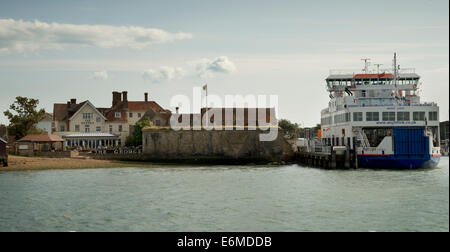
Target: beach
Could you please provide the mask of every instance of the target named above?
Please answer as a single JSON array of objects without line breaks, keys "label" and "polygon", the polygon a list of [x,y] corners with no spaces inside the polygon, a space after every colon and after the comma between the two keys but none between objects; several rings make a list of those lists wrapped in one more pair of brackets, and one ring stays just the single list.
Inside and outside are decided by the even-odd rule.
[{"label": "beach", "polygon": [[136,166],[143,166],[143,163],[124,162],[120,161],[104,160],[98,160],[87,158],[82,157],[72,158],[54,158],[32,157],[24,157],[20,156],[10,155],[8,159],[9,167],[0,167],[0,171],[9,171],[32,170],[39,170],[62,169],[76,169],[99,168],[112,168]]}]

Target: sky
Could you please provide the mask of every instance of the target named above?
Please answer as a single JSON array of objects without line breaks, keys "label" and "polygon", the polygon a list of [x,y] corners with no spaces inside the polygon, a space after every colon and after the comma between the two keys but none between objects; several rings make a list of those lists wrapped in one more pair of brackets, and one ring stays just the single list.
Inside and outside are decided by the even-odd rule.
[{"label": "sky", "polygon": [[[372,64],[383,64],[382,68],[391,68],[393,53],[397,51],[400,68],[413,68],[422,78],[422,101],[439,103],[441,121],[449,119],[449,2],[445,0],[373,1],[241,1],[203,1],[197,0],[175,1],[116,1],[112,0],[40,1],[0,0],[0,112],[6,111],[17,95],[40,99],[40,107],[52,113],[54,103],[65,103],[73,97],[80,101],[89,100],[97,107],[111,106],[113,91],[128,91],[129,100],[144,100],[144,92],[148,92],[150,99],[171,110],[171,98],[176,95],[193,96],[193,88],[208,83],[208,95],[278,95],[278,118],[285,118],[305,126],[313,126],[320,122],[320,110],[327,107],[329,98],[325,88],[325,80],[331,69],[363,69],[361,58],[371,58]],[[1,112],[0,123],[7,124],[7,119]],[[188,107],[181,107],[184,113]]]}]

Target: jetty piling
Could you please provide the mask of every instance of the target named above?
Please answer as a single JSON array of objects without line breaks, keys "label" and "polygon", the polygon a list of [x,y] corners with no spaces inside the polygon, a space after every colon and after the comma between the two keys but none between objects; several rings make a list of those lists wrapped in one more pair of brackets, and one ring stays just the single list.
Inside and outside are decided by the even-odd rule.
[{"label": "jetty piling", "polygon": [[[330,146],[322,146],[321,148],[313,147],[315,148],[299,149],[295,152],[295,159],[297,163],[312,167],[316,167],[328,169],[357,169],[358,165],[356,147],[356,138],[352,138],[348,137],[346,141],[347,142],[345,146],[335,146],[333,141]],[[342,141],[344,144],[344,139]]]}]

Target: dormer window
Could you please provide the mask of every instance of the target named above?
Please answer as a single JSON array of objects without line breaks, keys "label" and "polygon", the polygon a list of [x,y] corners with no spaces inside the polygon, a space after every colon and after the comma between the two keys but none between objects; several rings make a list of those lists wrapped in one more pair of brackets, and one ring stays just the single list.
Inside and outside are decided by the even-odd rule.
[{"label": "dormer window", "polygon": [[121,113],[119,112],[115,112],[115,118],[121,118]]}]

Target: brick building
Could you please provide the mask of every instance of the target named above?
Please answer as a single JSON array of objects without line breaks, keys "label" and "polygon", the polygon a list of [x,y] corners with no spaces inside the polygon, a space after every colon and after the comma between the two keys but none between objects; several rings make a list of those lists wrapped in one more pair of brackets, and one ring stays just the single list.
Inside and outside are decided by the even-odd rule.
[{"label": "brick building", "polygon": [[162,108],[157,102],[148,100],[148,93],[145,92],[143,101],[128,101],[128,91],[120,92],[112,92],[112,103],[111,107],[105,108],[94,106],[89,100],[78,103],[76,99],[72,99],[66,103],[54,104],[53,119],[54,128],[52,133],[63,137],[66,141],[67,145],[73,147],[81,146],[89,149],[96,148],[100,146],[123,146],[130,133],[132,127],[147,114],[154,124],[161,123],[160,119],[170,114],[170,111]]}]

